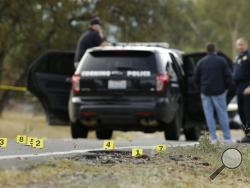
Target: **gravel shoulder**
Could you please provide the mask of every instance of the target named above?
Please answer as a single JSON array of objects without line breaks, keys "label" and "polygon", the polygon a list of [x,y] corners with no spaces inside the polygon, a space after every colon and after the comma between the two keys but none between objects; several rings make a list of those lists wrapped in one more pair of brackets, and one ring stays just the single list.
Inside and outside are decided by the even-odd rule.
[{"label": "gravel shoulder", "polygon": [[158,187],[203,188],[218,187],[222,188],[239,187],[248,187],[250,182],[250,151],[249,146],[237,146],[243,155],[243,162],[241,166],[234,170],[225,169],[214,181],[209,180],[209,175],[221,165],[220,158],[222,152],[230,146],[212,145],[203,140],[199,146],[193,146],[169,148],[165,153],[158,154],[151,150],[147,150],[143,156],[138,158],[131,157],[131,153],[127,151],[104,152],[89,152],[85,154],[78,154],[71,156],[66,156],[62,158],[55,158],[50,160],[43,164],[36,165],[32,165],[26,168],[18,169],[4,169],[0,170],[0,181],[1,187],[34,187],[38,188],[43,187],[87,187],[94,188],[107,187],[111,188],[122,187],[144,187],[142,188]]}]

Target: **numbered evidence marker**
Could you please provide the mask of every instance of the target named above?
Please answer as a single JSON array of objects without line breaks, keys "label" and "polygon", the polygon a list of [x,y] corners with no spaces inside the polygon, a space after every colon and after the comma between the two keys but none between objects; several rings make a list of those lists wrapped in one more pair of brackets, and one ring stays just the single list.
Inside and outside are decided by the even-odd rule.
[{"label": "numbered evidence marker", "polygon": [[7,142],[8,142],[7,138],[0,138],[0,148],[6,148],[7,146]]},{"label": "numbered evidence marker", "polygon": [[27,138],[27,136],[25,135],[17,135],[16,138],[16,142],[19,144],[26,144]]},{"label": "numbered evidence marker", "polygon": [[133,148],[132,151],[132,157],[139,157],[143,155],[143,149],[141,148]]},{"label": "numbered evidence marker", "polygon": [[32,147],[40,149],[43,149],[44,147],[44,139],[42,138],[40,139],[36,138],[33,140]]},{"label": "numbered evidence marker", "polygon": [[114,150],[115,149],[115,145],[113,140],[104,140],[103,145],[103,149],[106,150]]},{"label": "numbered evidence marker", "polygon": [[32,148],[34,141],[38,138],[34,137],[27,137],[26,147],[27,146],[31,146]]},{"label": "numbered evidence marker", "polygon": [[158,144],[156,147],[156,151],[159,153],[164,152],[167,150],[167,145],[163,144]]}]

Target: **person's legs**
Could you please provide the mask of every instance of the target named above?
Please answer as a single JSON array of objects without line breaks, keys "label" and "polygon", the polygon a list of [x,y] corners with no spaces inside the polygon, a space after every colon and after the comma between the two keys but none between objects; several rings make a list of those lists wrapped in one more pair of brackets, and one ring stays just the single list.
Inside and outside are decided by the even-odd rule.
[{"label": "person's legs", "polygon": [[237,94],[238,111],[241,121],[244,126],[246,125],[246,119],[244,111],[244,103],[245,105],[244,100],[244,95],[242,94]]},{"label": "person's legs", "polygon": [[244,98],[244,107],[245,123],[245,134],[248,136],[250,136],[250,95],[245,95]]},{"label": "person's legs", "polygon": [[246,135],[245,137],[240,140],[237,141],[240,143],[250,143],[250,130],[246,129],[250,126],[248,122],[249,122],[250,117],[250,102],[249,100],[250,96],[246,96],[241,93],[239,93],[237,94],[238,110],[241,121],[243,125],[242,129]]},{"label": "person's legs", "polygon": [[223,132],[224,139],[227,140],[231,140],[231,136],[229,126],[229,121],[227,109],[226,95],[226,91],[225,93],[221,95],[215,96],[212,97],[212,101],[216,110],[217,115],[220,123],[221,128]]},{"label": "person's legs", "polygon": [[216,123],[214,115],[214,109],[211,97],[207,96],[206,97],[203,93],[201,96],[203,109],[205,116],[207,125],[209,129],[212,141],[213,140],[217,140],[216,129]]}]

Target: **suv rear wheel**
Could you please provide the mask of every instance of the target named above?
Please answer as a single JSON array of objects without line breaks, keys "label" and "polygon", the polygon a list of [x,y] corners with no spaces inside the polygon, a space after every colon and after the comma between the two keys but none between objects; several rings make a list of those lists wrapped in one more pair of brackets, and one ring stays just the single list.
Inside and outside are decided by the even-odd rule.
[{"label": "suv rear wheel", "polygon": [[165,127],[164,136],[165,134],[165,139],[168,140],[179,140],[179,139],[181,132],[182,125],[183,121],[183,113],[182,106],[179,106],[179,108],[174,119],[171,123],[166,125]]},{"label": "suv rear wheel", "polygon": [[197,141],[199,138],[201,133],[201,129],[200,129],[199,125],[193,125],[192,127],[184,128],[184,132],[186,139],[186,140],[191,141]]},{"label": "suv rear wheel", "polygon": [[72,122],[70,122],[71,130],[72,139],[73,138],[75,139],[80,138],[87,138],[88,134],[88,128],[80,122],[78,121],[74,123]]},{"label": "suv rear wheel", "polygon": [[99,139],[111,139],[112,138],[113,130],[103,129],[100,129],[96,130],[96,137]]}]

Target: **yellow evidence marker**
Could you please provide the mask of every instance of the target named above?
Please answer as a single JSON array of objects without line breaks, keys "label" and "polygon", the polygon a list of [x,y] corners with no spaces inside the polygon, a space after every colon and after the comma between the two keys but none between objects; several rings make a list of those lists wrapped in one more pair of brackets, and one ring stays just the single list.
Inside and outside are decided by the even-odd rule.
[{"label": "yellow evidence marker", "polygon": [[157,152],[162,153],[160,152],[165,152],[167,149],[167,145],[163,144],[158,144],[155,149],[156,149]]},{"label": "yellow evidence marker", "polygon": [[33,146],[34,141],[38,138],[35,137],[27,137],[26,147],[27,146]]},{"label": "yellow evidence marker", "polygon": [[16,138],[16,142],[19,144],[26,144],[27,138],[27,136],[25,135],[17,135]]},{"label": "yellow evidence marker", "polygon": [[114,150],[115,148],[115,144],[113,140],[104,140],[103,143],[103,149],[106,150]]},{"label": "yellow evidence marker", "polygon": [[7,146],[8,139],[6,138],[0,138],[0,148],[6,148]]},{"label": "yellow evidence marker", "polygon": [[38,138],[34,139],[34,140],[32,144],[32,147],[40,149],[43,149],[44,147],[44,139],[43,138],[39,139]]},{"label": "yellow evidence marker", "polygon": [[141,148],[132,148],[132,157],[139,157],[143,155],[143,149]]}]

